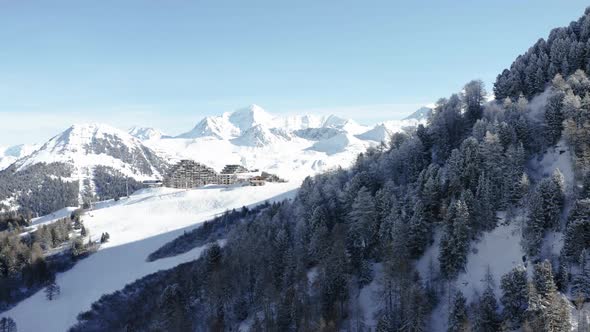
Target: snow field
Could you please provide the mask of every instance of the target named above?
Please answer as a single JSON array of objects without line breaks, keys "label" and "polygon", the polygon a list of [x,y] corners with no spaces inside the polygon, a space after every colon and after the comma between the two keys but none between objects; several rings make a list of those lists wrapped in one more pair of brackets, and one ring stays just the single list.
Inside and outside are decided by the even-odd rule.
[{"label": "snow field", "polygon": [[[124,198],[117,202],[111,201],[98,203],[96,209],[84,215],[83,220],[92,239],[99,239],[101,232],[109,232],[111,241],[102,245],[99,251],[80,261],[72,269],[57,275],[56,280],[61,289],[61,294],[56,300],[49,302],[42,290],[1,315],[11,317],[16,321],[19,331],[24,332],[46,331],[51,332],[65,331],[76,322],[76,316],[81,312],[90,309],[91,304],[102,296],[120,289],[129,283],[148,274],[164,269],[169,269],[181,263],[196,259],[200,254],[203,248],[196,248],[189,252],[177,256],[146,263],[147,255],[194,226],[228,209],[261,203],[267,200],[274,201],[292,197],[299,183],[290,182],[281,184],[272,183],[261,187],[228,187],[212,186],[187,191],[162,188],[142,190],[128,199]],[[52,218],[48,217],[44,219],[38,219],[38,223],[51,222]],[[54,219],[62,215],[56,213]]]}]

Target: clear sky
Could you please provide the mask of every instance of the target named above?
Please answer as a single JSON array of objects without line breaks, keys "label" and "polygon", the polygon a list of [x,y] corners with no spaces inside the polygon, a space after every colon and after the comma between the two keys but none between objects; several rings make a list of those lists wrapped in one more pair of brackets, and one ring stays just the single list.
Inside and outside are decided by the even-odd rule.
[{"label": "clear sky", "polygon": [[189,130],[200,118],[256,103],[273,113],[333,113],[365,123],[402,117],[418,107],[459,90],[469,79],[482,78],[490,91],[494,77],[539,38],[546,37],[552,28],[565,25],[582,15],[588,3],[576,0],[428,1],[324,1],[320,0],[276,1],[204,1],[158,0],[130,1],[121,0],[69,1],[0,0],[0,145],[42,141],[56,134],[72,123],[100,121],[125,129],[133,125],[154,126],[174,134]]}]

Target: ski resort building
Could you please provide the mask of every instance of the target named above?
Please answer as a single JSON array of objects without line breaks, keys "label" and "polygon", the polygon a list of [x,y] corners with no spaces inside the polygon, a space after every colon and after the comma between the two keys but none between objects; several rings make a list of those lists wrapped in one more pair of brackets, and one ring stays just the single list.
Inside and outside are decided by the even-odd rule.
[{"label": "ski resort building", "polygon": [[193,188],[203,186],[209,184],[217,184],[219,180],[218,174],[212,168],[200,163],[190,160],[181,160],[180,162],[173,166],[164,180],[164,184],[166,187],[179,188]]},{"label": "ski resort building", "polygon": [[242,165],[234,164],[228,164],[222,169],[221,174],[229,174],[246,173],[250,171]]},{"label": "ski resort building", "polygon": [[248,180],[250,185],[253,186],[262,186],[266,184],[266,180],[261,176],[254,176]]},{"label": "ski resort building", "polygon": [[171,168],[163,183],[165,187],[180,188],[193,188],[211,184],[229,185],[238,184],[257,186],[261,186],[268,182],[285,182],[276,176],[265,172],[255,171],[251,171],[243,166],[234,164],[225,166],[219,174],[212,168],[200,163],[190,160],[182,160]]},{"label": "ski resort building", "polygon": [[239,182],[244,179],[242,177],[250,171],[242,165],[234,164],[229,164],[224,167],[219,175],[219,184],[228,185],[234,184]]}]

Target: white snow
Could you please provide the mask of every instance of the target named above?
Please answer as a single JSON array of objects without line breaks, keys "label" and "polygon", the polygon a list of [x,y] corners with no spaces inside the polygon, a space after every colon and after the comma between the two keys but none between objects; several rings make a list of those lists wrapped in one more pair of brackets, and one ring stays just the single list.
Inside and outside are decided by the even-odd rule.
[{"label": "white snow", "polygon": [[80,261],[70,270],[57,275],[57,282],[61,289],[61,294],[56,300],[49,302],[42,291],[35,294],[4,314],[13,318],[16,322],[20,331],[27,332],[45,331],[50,332],[64,331],[74,324],[78,313],[89,309],[91,304],[103,295],[123,288],[126,284],[153,272],[173,267],[181,263],[195,259],[201,253],[201,248],[197,248],[185,254],[149,263],[145,261],[149,254],[195,225],[229,209],[261,203],[266,200],[279,200],[292,197],[299,183],[292,182],[280,184],[271,183],[261,187],[229,187],[211,186],[187,191],[162,188],[143,190],[128,199],[124,198],[117,202],[110,201],[98,203],[96,209],[84,215],[83,220],[92,238],[97,239],[103,231],[110,233],[110,241],[102,246],[98,252]]},{"label": "white snow", "polygon": [[370,140],[378,142],[387,142],[392,136],[393,132],[388,129],[386,125],[382,123],[377,125],[373,128],[363,133],[355,136],[362,140]]},{"label": "white snow", "polygon": [[355,159],[358,153],[365,151],[367,147],[377,143],[373,142],[361,141],[353,137],[359,144],[347,146],[342,146],[340,151],[327,150],[323,151],[316,151],[308,149],[316,142],[294,136],[290,140],[280,139],[275,139],[273,143],[265,146],[255,145],[237,145],[229,140],[222,140],[210,137],[204,137],[193,139],[165,139],[147,142],[147,145],[156,151],[164,151],[168,154],[171,161],[175,162],[181,159],[192,159],[205,164],[219,171],[227,164],[240,164],[249,169],[257,169],[273,173],[290,181],[295,180],[300,180],[308,176],[340,166],[349,167]]},{"label": "white snow", "polygon": [[133,136],[143,141],[145,140],[156,139],[163,138],[161,137],[166,135],[165,134],[159,130],[154,128],[144,127],[136,127],[138,126],[130,128],[128,132],[128,133]]},{"label": "white snow", "polygon": [[[476,300],[485,288],[485,276],[489,265],[493,278],[495,295],[499,299],[501,295],[500,284],[500,278],[515,267],[523,264],[522,258],[524,254],[520,245],[521,235],[521,224],[516,219],[509,224],[497,226],[493,231],[484,233],[480,240],[472,244],[465,270],[458,278],[447,286],[439,304],[432,312],[430,326],[430,331],[446,331],[447,320],[448,316],[449,288],[453,291],[460,290],[466,298],[468,304]],[[438,272],[438,261],[440,237],[440,232],[437,232],[434,243],[419,260],[416,266],[422,277],[428,276],[431,261]]]},{"label": "white snow", "polygon": [[[380,310],[383,306],[382,282],[383,274],[383,267],[381,263],[373,265],[374,278],[371,282],[360,290],[356,298],[352,302],[353,309],[357,304],[365,327],[372,330],[377,328],[377,316]],[[352,310],[353,314],[354,310]]]},{"label": "white snow", "polygon": [[132,153],[139,153],[141,157],[145,157],[144,152],[145,147],[140,140],[123,131],[104,124],[82,124],[72,126],[60,134],[54,137],[30,155],[20,160],[15,164],[20,171],[39,163],[48,163],[59,162],[68,164],[74,167],[74,172],[71,180],[82,180],[92,177],[94,167],[98,165],[111,167],[130,177],[140,180],[159,178],[163,177],[153,165],[149,165],[152,174],[147,174],[139,168],[111,155],[101,152],[94,151],[94,141],[98,139],[108,139],[111,144],[116,144],[113,148],[125,148]]},{"label": "white snow", "polygon": [[39,146],[35,144],[21,144],[17,145],[8,147],[0,147],[0,171],[5,169],[15,162],[19,159],[27,156],[34,152]]},{"label": "white snow", "polygon": [[[361,152],[366,150],[370,145],[370,144],[355,137],[354,135],[345,133],[341,133],[330,138],[314,143],[308,150],[326,153],[328,156],[340,153],[347,151],[354,151]],[[355,157],[356,155],[359,153],[355,153]]]},{"label": "white snow", "polygon": [[420,108],[410,115],[407,117],[403,119],[406,120],[414,120],[423,121],[427,120],[430,115],[431,115],[433,110],[435,106],[434,104],[431,104]]},{"label": "white snow", "polygon": [[545,177],[550,177],[557,168],[563,175],[565,184],[566,192],[570,192],[573,188],[575,184],[575,175],[572,162],[573,158],[570,150],[563,138],[555,146],[550,148],[542,155],[529,161],[528,165],[530,169],[534,170],[533,175],[534,178],[539,179]]}]

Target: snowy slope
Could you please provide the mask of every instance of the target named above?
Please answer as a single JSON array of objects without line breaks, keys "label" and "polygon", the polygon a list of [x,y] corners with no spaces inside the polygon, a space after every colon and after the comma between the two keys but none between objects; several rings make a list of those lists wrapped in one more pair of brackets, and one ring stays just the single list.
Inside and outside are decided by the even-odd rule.
[{"label": "snowy slope", "polygon": [[344,152],[345,151],[361,150],[367,147],[367,143],[357,138],[353,135],[346,133],[341,133],[328,139],[317,142],[312,145],[308,150],[326,153],[328,155],[332,155]]},{"label": "snowy slope", "polygon": [[218,117],[207,117],[202,120],[191,130],[178,136],[178,138],[189,138],[210,137],[214,137],[220,139],[226,139],[238,136],[240,132],[240,129],[233,125],[229,120],[229,114],[225,114]]},{"label": "snowy slope", "polygon": [[371,128],[359,124],[352,120],[348,119],[341,118],[334,115],[329,115],[322,125],[322,127],[327,128],[334,128],[339,129],[352,134],[360,134],[366,131]]},{"label": "snowy slope", "polygon": [[126,175],[139,179],[160,178],[164,165],[164,161],[148,148],[138,139],[118,129],[102,124],[83,124],[72,126],[65,131],[51,139],[32,154],[18,161],[15,165],[19,171],[39,163],[62,163],[74,166],[76,170],[75,176],[85,179],[91,177],[93,167],[99,165],[111,167]]},{"label": "snowy slope", "polygon": [[[485,288],[485,276],[489,266],[494,282],[493,286],[497,299],[501,296],[500,283],[500,278],[516,266],[523,264],[522,258],[524,254],[520,245],[521,235],[521,220],[517,219],[506,225],[500,225],[490,232],[484,233],[480,240],[472,244],[467,260],[466,270],[448,285],[453,290],[459,290],[465,295],[468,304],[476,300]],[[434,267],[435,273],[439,270],[438,264],[440,233],[436,233],[434,242],[416,264],[417,269],[425,279],[430,273],[430,266]],[[431,315],[430,331],[446,331],[448,312],[448,289],[444,289],[445,293]]]},{"label": "snowy slope", "polygon": [[159,130],[154,128],[142,127],[134,127],[130,129],[129,129],[128,133],[133,136],[143,141],[145,140],[156,139],[163,138],[161,137],[166,135],[165,134]]},{"label": "snowy slope", "polygon": [[420,108],[410,115],[403,119],[406,120],[410,120],[425,121],[429,118],[433,111],[432,107],[427,107],[425,106]]},{"label": "snowy slope", "polygon": [[290,140],[291,139],[290,135],[286,132],[274,128],[270,129],[259,124],[258,124],[248,129],[239,137],[232,139],[232,143],[243,146],[260,147],[266,146],[278,143],[280,141]]},{"label": "snowy slope", "polygon": [[[83,220],[93,238],[98,238],[102,232],[108,232],[112,238],[98,252],[77,263],[71,270],[58,274],[56,280],[61,289],[61,295],[54,301],[48,303],[42,290],[4,314],[15,319],[20,331],[28,332],[43,331],[52,332],[65,331],[76,322],[76,316],[79,312],[88,310],[93,302],[99,299],[101,295],[123,288],[126,284],[153,272],[173,267],[181,263],[197,258],[202,249],[198,248],[181,255],[149,263],[145,261],[149,254],[167,242],[182,234],[185,230],[226,210],[243,206],[261,203],[267,200],[281,200],[292,196],[299,183],[286,183],[282,184],[268,184],[262,187],[234,187],[230,188],[210,187],[186,191],[161,188],[142,191],[128,199],[122,199],[118,202],[105,202],[97,204],[97,209],[84,216]],[[50,222],[49,218],[42,222]]]},{"label": "snowy slope", "polygon": [[377,125],[373,128],[363,133],[355,136],[362,140],[370,140],[378,142],[386,142],[392,137],[393,133],[386,125],[382,123]]},{"label": "snowy slope", "polygon": [[258,125],[265,127],[274,127],[273,122],[273,116],[268,113],[258,105],[253,104],[245,108],[240,109],[230,114],[228,118],[229,122],[239,129],[242,133],[251,128]]},{"label": "snowy slope", "polygon": [[27,156],[34,152],[39,146],[35,144],[22,144],[8,147],[0,147],[0,171],[5,169],[19,159]]}]

